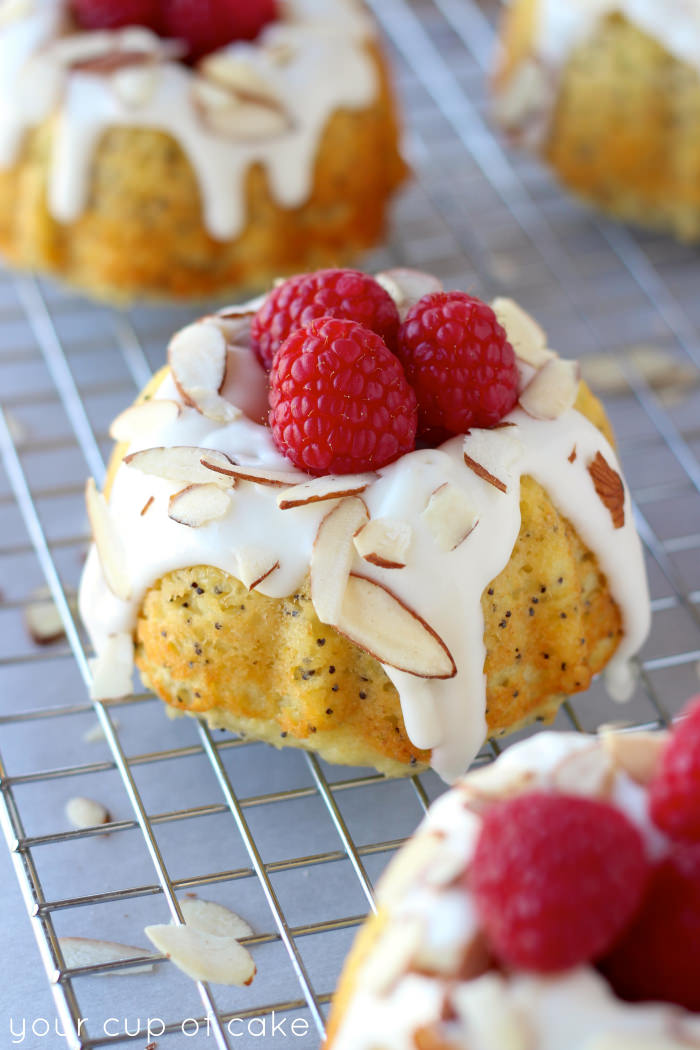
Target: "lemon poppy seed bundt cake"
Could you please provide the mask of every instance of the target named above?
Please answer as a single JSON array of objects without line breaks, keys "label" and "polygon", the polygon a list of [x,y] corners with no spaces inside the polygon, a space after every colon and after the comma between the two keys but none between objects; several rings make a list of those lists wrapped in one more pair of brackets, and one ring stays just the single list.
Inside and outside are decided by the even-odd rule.
[{"label": "lemon poppy seed bundt cake", "polygon": [[494,86],[494,115],[515,143],[523,144],[543,157],[570,190],[620,219],[672,232],[683,239],[700,239],[700,149],[697,142],[700,105],[700,3],[696,0],[668,0],[662,3],[633,0],[514,0],[504,15]]},{"label": "lemon poppy seed bundt cake", "polygon": [[378,911],[360,932],[342,974],[328,1026],[327,1050],[687,1050],[700,1045],[700,973],[697,947],[700,927],[700,700],[698,696],[671,733],[605,730],[600,736],[542,732],[505,750],[492,765],[471,772],[433,804],[419,828],[392,861],[378,886]]},{"label": "lemon poppy seed bundt cake", "polygon": [[382,232],[387,201],[406,171],[399,154],[396,111],[374,23],[361,0],[207,0],[198,5],[185,0],[28,0],[18,3],[0,5],[0,253],[14,265],[49,271],[99,297],[121,300],[137,297],[202,298],[238,288],[263,287],[280,273],[346,261],[375,244]]},{"label": "lemon poppy seed bundt cake", "polygon": [[507,733],[534,719],[551,720],[565,695],[584,689],[605,666],[617,693],[629,689],[628,663],[648,632],[649,604],[641,547],[603,408],[579,379],[577,366],[548,348],[543,330],[510,299],[487,304],[461,291],[445,292],[431,275],[399,269],[372,277],[355,271],[327,270],[288,279],[257,302],[206,317],[173,336],[167,366],[113,425],[114,449],[104,494],[89,483],[87,495],[94,540],[81,585],[81,612],[96,649],[94,696],[116,696],[129,691],[134,658],[146,683],[173,709],[274,744],[311,748],[333,762],[368,765],[396,774],[431,764],[447,780],[463,773],[488,733]]}]

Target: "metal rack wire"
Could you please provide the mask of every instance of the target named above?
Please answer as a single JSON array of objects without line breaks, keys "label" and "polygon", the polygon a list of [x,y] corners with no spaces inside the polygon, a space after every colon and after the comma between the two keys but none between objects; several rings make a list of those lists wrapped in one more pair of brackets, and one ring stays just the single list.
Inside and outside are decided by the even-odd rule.
[{"label": "metal rack wire", "polygon": [[[164,1016],[157,1046],[273,1046],[272,1035],[240,1034],[248,1018],[295,1017],[309,1025],[301,1046],[318,1046],[328,1004],[346,949],[371,902],[374,879],[441,787],[432,775],[392,782],[368,771],[332,769],[308,754],[276,753],[185,719],[168,724],[157,701],[144,694],[92,705],[84,697],[90,673],[84,639],[67,595],[77,581],[88,531],[82,510],[82,476],[104,474],[105,425],[158,367],[168,334],[191,314],[185,310],[140,309],[118,315],[27,276],[0,277],[0,448],[4,473],[0,473],[0,635],[0,818],[67,1044],[73,1050],[147,1042],[147,1016]],[[449,285],[515,296],[544,322],[553,344],[572,357],[605,350],[619,363],[625,384],[607,402],[618,435],[648,560],[654,607],[654,628],[643,653],[638,693],[619,717],[639,723],[663,723],[696,688],[700,651],[700,405],[696,250],[610,224],[566,199],[535,162],[506,154],[484,119],[485,80],[498,5],[492,0],[376,0],[374,5],[393,55],[408,122],[408,151],[417,177],[399,201],[389,245],[367,267],[408,264],[435,271]],[[142,965],[143,959],[68,970],[58,940],[69,933],[143,944],[142,926],[161,917],[182,921],[179,899],[193,891],[220,900],[245,914],[260,932],[250,939],[260,972],[251,988],[238,991],[194,985],[154,955],[155,976],[97,980],[96,973]],[[46,648],[31,645],[21,627],[31,587],[46,582],[65,625],[65,640]],[[62,830],[62,802],[75,793],[107,799],[114,818],[108,826],[78,832]],[[686,378],[673,401],[626,351],[644,340],[662,350]],[[618,714],[597,686],[563,709],[558,725],[589,729]],[[87,744],[81,734],[97,717],[105,740]],[[130,1021],[115,1034],[103,1024],[109,1018]]]}]

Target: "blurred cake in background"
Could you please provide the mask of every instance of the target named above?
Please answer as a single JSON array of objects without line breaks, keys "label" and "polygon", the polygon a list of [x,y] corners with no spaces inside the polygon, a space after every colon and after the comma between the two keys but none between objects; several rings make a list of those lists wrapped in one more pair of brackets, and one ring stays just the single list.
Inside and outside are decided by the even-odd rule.
[{"label": "blurred cake in background", "polygon": [[514,141],[538,152],[553,168],[563,183],[578,195],[620,219],[671,232],[683,240],[700,239],[700,3],[696,0],[667,0],[663,3],[633,0],[513,0],[504,17],[494,83],[494,116]]},{"label": "blurred cake in background", "polygon": [[406,171],[399,154],[396,112],[373,22],[361,0],[208,0],[199,4],[184,0],[4,0],[0,5],[0,251],[12,264],[49,271],[101,298],[200,298],[268,283],[275,275],[348,259],[372,246],[381,235],[388,198]]}]

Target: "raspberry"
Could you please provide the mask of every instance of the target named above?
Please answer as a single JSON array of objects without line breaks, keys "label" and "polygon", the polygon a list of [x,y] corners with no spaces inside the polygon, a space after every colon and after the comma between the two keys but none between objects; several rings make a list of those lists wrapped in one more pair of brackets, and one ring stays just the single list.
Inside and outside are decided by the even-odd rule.
[{"label": "raspberry", "polygon": [[640,833],[617,808],[588,798],[532,792],[499,804],[486,812],[469,877],[482,925],[497,956],[508,965],[544,973],[562,971],[599,957],[608,949],[637,909],[649,874]]},{"label": "raspberry", "polygon": [[318,319],[291,334],[277,353],[270,375],[270,423],[275,444],[297,467],[313,474],[346,473],[376,469],[389,463],[414,448],[417,419],[415,395],[407,383],[400,364],[378,335],[353,321],[325,317]]},{"label": "raspberry", "polygon": [[164,35],[184,40],[189,45],[188,59],[195,60],[236,40],[254,39],[265,25],[277,18],[277,0],[161,0],[162,28]]},{"label": "raspberry", "polygon": [[72,11],[80,27],[86,29],[114,29],[134,25],[145,26],[157,31],[158,26],[159,4],[158,0],[72,0]]},{"label": "raspberry", "polygon": [[646,1000],[660,1000],[675,1003],[694,1011],[700,1011],[700,853],[700,844],[675,843],[670,854],[656,867],[638,916],[607,958],[599,966],[619,996],[633,1001]]},{"label": "raspberry", "polygon": [[518,395],[518,374],[513,350],[492,309],[485,303],[465,292],[435,292],[424,296],[409,311],[399,330],[397,353],[404,366],[407,379],[416,392],[419,412],[419,434],[427,436],[432,428],[462,434],[472,427],[492,427],[515,406]]},{"label": "raspberry", "polygon": [[685,717],[676,726],[662,755],[659,767],[649,789],[649,802],[651,817],[656,825],[674,839],[694,841],[700,843],[700,694],[687,703],[683,713]]},{"label": "raspberry", "polygon": [[327,269],[290,278],[271,292],[253,319],[252,328],[253,345],[262,364],[269,371],[276,351],[291,333],[319,317],[336,317],[355,321],[377,333],[391,350],[395,350],[399,321],[398,310],[390,295],[374,278],[358,271],[346,269]]}]

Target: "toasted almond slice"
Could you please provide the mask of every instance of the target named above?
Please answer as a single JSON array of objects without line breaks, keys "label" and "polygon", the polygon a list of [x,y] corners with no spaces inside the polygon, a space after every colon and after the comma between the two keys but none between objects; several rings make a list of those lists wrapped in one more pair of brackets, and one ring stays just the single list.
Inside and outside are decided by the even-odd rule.
[{"label": "toasted almond slice", "polygon": [[[34,591],[31,596],[33,600],[25,607],[24,613],[26,626],[32,640],[39,645],[49,645],[63,638],[65,634],[65,629],[62,619],[48,588],[43,587]],[[77,603],[75,595],[71,593],[66,594],[70,610],[75,614],[77,610]]]},{"label": "toasted almond slice", "polygon": [[400,267],[381,272],[375,275],[375,279],[389,294],[395,302],[402,320],[413,305],[426,295],[441,291],[443,286],[439,279],[428,273],[414,269]]},{"label": "toasted almond slice", "polygon": [[380,904],[395,905],[406,892],[419,882],[422,876],[437,857],[443,847],[443,836],[435,833],[419,831],[402,846],[392,859],[386,871],[382,876],[377,889],[377,899]]},{"label": "toasted almond slice", "polygon": [[408,553],[412,537],[412,529],[408,523],[388,518],[378,518],[368,521],[354,537],[353,541],[358,554],[369,563],[387,569],[399,569],[406,566]]},{"label": "toasted almond slice", "polygon": [[312,480],[303,482],[277,496],[278,507],[284,510],[298,507],[321,501],[347,497],[363,492],[377,476],[373,474],[354,474],[356,475],[327,476],[319,477]]},{"label": "toasted almond slice", "polygon": [[[222,452],[191,446],[173,446],[149,448],[127,455],[124,459],[124,463],[147,474],[156,476],[166,480],[185,483],[215,483],[226,489],[236,485],[236,476],[224,470],[233,466],[231,460]],[[204,456],[211,465],[206,469],[201,462]]]},{"label": "toasted almond slice", "polygon": [[231,910],[216,902],[200,899],[185,899],[180,901],[180,907],[187,926],[202,933],[232,937],[238,940],[253,936],[253,930],[245,920]]},{"label": "toasted almond slice", "polygon": [[453,551],[468,537],[478,523],[477,513],[464,490],[446,481],[433,492],[422,514],[438,546],[445,551]]},{"label": "toasted almond slice", "polygon": [[541,368],[530,381],[520,395],[519,404],[528,414],[537,419],[544,420],[557,419],[574,405],[578,391],[580,380],[580,372],[578,362],[554,357]]},{"label": "toasted almond slice", "polygon": [[92,700],[118,699],[131,694],[134,660],[133,641],[131,635],[126,633],[117,633],[109,637],[102,647],[97,657],[91,660],[92,680],[90,695]]},{"label": "toasted almond slice", "polygon": [[86,484],[85,494],[87,510],[93,537],[106,583],[115,596],[125,601],[130,599],[131,589],[126,560],[126,554],[120,537],[112,518],[110,510],[103,494],[97,489],[94,479],[90,478]]},{"label": "toasted almond slice", "polygon": [[416,915],[403,916],[400,922],[390,922],[382,931],[366,961],[359,975],[363,986],[373,991],[375,995],[382,996],[388,994],[397,979],[409,971],[422,939],[424,924]]},{"label": "toasted almond slice", "polygon": [[179,969],[194,980],[209,981],[217,984],[242,986],[251,984],[257,970],[251,954],[234,937],[205,933],[186,925],[175,925],[163,924],[147,926],[144,932],[158,950],[168,957]]},{"label": "toasted almond slice", "polygon": [[109,430],[110,436],[116,441],[130,442],[134,440],[139,440],[154,431],[158,431],[175,421],[180,413],[180,405],[176,401],[168,399],[151,399],[129,407],[114,419]]},{"label": "toasted almond slice", "polygon": [[[149,954],[143,949],[114,942],[78,937],[59,937],[59,943],[67,969],[75,969],[90,966],[95,966],[130,959],[149,959]],[[104,976],[129,976],[152,972],[155,964],[149,963],[122,969],[110,969]]]},{"label": "toasted almond slice", "polygon": [[224,516],[230,507],[232,497],[216,483],[206,483],[190,485],[170,497],[168,514],[171,519],[181,524],[192,527],[198,527]]},{"label": "toasted almond slice", "polygon": [[202,458],[202,466],[209,470],[240,480],[248,481],[263,485],[276,487],[295,486],[299,481],[300,474],[272,468],[249,466],[230,463],[224,464],[213,460],[209,453],[205,453]]},{"label": "toasted almond slice", "polygon": [[591,746],[576,750],[562,758],[551,773],[551,781],[554,789],[564,794],[575,795],[605,799],[610,797],[615,774],[610,754],[596,741]]},{"label": "toasted almond slice", "polygon": [[238,577],[249,590],[253,590],[276,570],[279,566],[279,561],[276,555],[267,549],[251,545],[238,548],[236,553],[238,568]]},{"label": "toasted almond slice", "polygon": [[65,809],[66,815],[69,821],[75,828],[84,829],[108,823],[110,819],[107,809],[98,801],[84,797],[75,797],[68,800]]},{"label": "toasted almond slice", "polygon": [[369,515],[363,501],[358,497],[348,497],[335,506],[323,519],[318,529],[312,551],[310,569],[311,599],[318,618],[322,623],[335,624],[339,616],[354,554],[353,537],[369,520]]},{"label": "toasted almond slice", "polygon": [[539,324],[511,298],[499,297],[492,301],[491,305],[499,322],[505,330],[508,339],[517,357],[533,367],[540,368],[557,355],[547,347],[546,334]]},{"label": "toasted almond slice", "polygon": [[593,482],[596,493],[610,514],[612,519],[614,528],[622,528],[625,523],[625,490],[624,483],[619,473],[610,465],[602,454],[598,451],[587,467],[588,472]]},{"label": "toasted almond slice", "polygon": [[615,767],[623,771],[638,784],[645,786],[650,783],[658,767],[661,754],[669,739],[669,734],[663,731],[649,732],[642,731],[626,732],[603,730],[601,734],[603,746]]},{"label": "toasted almond slice", "polygon": [[348,579],[339,616],[333,626],[357,645],[381,662],[418,677],[446,679],[454,677],[458,670],[446,645],[433,629],[415,612],[407,607],[385,587],[364,577],[351,573]]},{"label": "toasted almond slice", "polygon": [[226,424],[241,416],[241,411],[221,396],[220,391],[224,384],[227,361],[227,344],[224,334],[216,324],[204,320],[183,328],[171,340],[168,350],[168,359],[173,379],[185,402],[213,421]]}]

